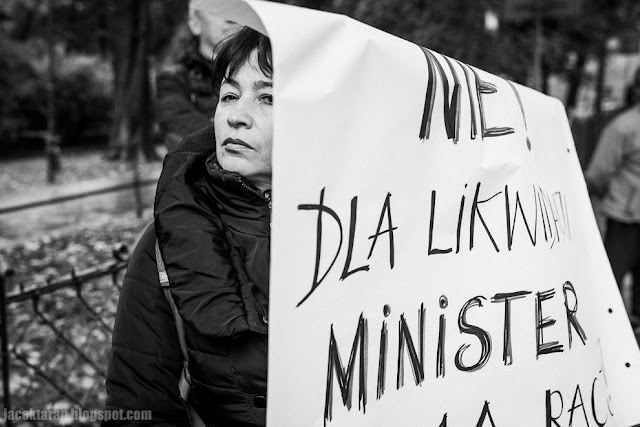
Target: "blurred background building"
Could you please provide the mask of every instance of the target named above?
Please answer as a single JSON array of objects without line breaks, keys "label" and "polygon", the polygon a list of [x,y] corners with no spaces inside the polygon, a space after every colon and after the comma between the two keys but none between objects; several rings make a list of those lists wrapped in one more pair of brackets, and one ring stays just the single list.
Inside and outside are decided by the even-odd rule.
[{"label": "blurred background building", "polygon": [[[187,2],[175,0],[116,1],[76,0],[4,0],[0,6],[0,88],[4,95],[0,101],[0,155],[17,155],[55,149],[94,144],[104,147],[109,158],[124,158],[140,152],[148,159],[156,155],[153,144],[158,144],[150,103],[153,93],[153,76],[159,65],[181,48],[187,32],[184,26]],[[585,153],[580,159],[588,158],[593,136],[612,111],[622,108],[624,87],[638,64],[640,5],[636,0],[397,0],[287,0],[288,3],[345,14],[388,32],[517,82],[535,87],[562,100],[577,128],[576,141]]]}]

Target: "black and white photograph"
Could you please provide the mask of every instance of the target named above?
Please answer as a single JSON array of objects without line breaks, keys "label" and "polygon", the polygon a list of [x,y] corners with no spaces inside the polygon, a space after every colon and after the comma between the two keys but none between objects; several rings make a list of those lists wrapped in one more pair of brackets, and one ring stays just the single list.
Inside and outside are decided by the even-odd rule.
[{"label": "black and white photograph", "polygon": [[2,0],[0,12],[0,425],[9,426],[413,427],[640,427],[640,1],[624,0]]}]

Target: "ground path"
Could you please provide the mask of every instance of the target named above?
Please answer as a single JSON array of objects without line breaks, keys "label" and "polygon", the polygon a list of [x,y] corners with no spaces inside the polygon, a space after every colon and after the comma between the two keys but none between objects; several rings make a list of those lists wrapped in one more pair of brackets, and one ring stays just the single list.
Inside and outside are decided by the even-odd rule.
[{"label": "ground path", "polygon": [[[62,169],[54,184],[46,183],[46,165],[44,157],[33,157],[0,161],[0,210],[24,205],[35,202],[62,197],[71,197],[85,192],[96,191],[131,182],[134,176],[132,165],[127,162],[115,162],[104,160],[102,151],[92,150],[84,150],[65,154],[62,159]],[[0,214],[0,247],[40,237],[49,233],[98,222],[107,222],[108,217],[134,211],[136,206],[134,189],[130,188],[114,192],[77,199],[55,204]],[[140,178],[147,182],[154,182],[159,175],[161,168],[161,161],[139,163],[138,167]],[[141,186],[140,194],[143,207],[148,208],[152,206],[155,189],[155,184]]]}]

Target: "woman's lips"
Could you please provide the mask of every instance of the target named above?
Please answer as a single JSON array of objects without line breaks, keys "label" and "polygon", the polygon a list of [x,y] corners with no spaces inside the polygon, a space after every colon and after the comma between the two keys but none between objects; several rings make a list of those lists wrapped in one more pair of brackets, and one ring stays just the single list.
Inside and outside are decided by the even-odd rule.
[{"label": "woman's lips", "polygon": [[251,147],[246,143],[240,139],[230,138],[228,138],[224,140],[223,145],[224,148],[230,150],[244,150],[251,149]]}]

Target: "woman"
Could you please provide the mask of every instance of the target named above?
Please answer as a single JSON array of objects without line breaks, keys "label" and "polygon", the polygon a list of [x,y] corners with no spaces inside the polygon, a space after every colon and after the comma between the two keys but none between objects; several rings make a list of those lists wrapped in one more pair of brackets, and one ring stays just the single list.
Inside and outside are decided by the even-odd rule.
[{"label": "woman", "polygon": [[113,339],[113,347],[107,381],[107,409],[152,409],[154,421],[178,425],[187,424],[185,411],[180,407],[178,389],[183,360],[171,310],[162,293],[155,269],[154,245],[156,237],[168,277],[172,299],[183,322],[192,391],[193,408],[207,425],[264,425],[266,411],[267,348],[271,165],[271,149],[273,136],[271,47],[267,38],[246,27],[222,43],[214,64],[214,88],[220,95],[214,119],[214,129],[205,129],[187,137],[179,149],[166,158],[155,201],[155,230],[148,230],[132,256],[120,298]]}]

